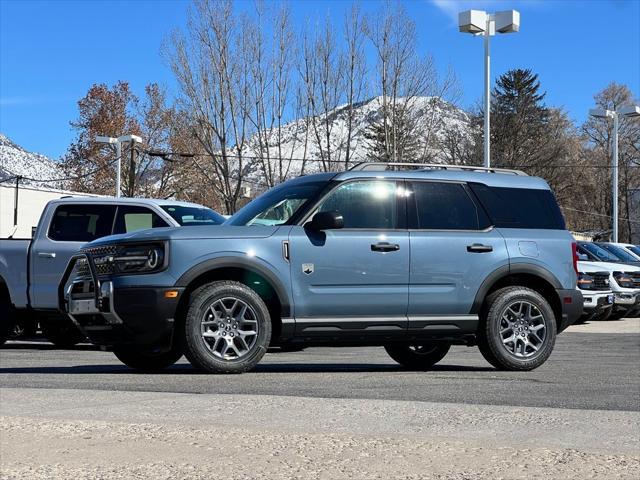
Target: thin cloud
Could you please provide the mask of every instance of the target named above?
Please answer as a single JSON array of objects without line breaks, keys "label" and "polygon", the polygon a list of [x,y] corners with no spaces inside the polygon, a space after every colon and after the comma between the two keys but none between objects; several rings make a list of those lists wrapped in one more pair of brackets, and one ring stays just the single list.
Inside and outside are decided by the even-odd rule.
[{"label": "thin cloud", "polygon": [[458,13],[464,11],[472,9],[480,10],[506,10],[516,8],[519,6],[526,6],[539,5],[543,2],[539,0],[522,0],[518,1],[496,0],[430,0],[431,4],[441,11],[457,24],[458,18]]}]

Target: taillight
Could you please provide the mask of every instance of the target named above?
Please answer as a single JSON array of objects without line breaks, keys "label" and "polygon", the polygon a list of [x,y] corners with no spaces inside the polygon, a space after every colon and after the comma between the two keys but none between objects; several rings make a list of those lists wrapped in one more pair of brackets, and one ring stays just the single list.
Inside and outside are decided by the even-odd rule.
[{"label": "taillight", "polygon": [[578,274],[578,259],[577,248],[577,244],[576,242],[572,242],[571,246],[572,252],[572,258],[574,271]]}]

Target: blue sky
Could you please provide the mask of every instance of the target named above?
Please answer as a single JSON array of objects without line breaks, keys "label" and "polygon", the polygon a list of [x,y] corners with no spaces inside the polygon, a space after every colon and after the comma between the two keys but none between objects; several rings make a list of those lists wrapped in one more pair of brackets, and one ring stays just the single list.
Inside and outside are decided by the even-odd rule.
[{"label": "blue sky", "polygon": [[[161,43],[172,29],[184,26],[188,0],[69,0],[51,1],[29,0],[0,0],[0,131],[28,149],[56,158],[63,154],[75,135],[68,123],[77,117],[76,103],[93,83],[112,84],[121,79],[130,81],[135,92],[141,94],[146,83],[158,82],[175,92],[173,76],[159,54]],[[636,96],[640,96],[640,0],[544,0],[502,1],[407,0],[404,7],[417,22],[421,52],[431,52],[441,70],[453,66],[463,89],[462,107],[471,107],[482,97],[483,48],[481,39],[457,32],[456,15],[458,11],[473,8],[493,11],[514,8],[522,12],[520,33],[494,37],[492,44],[492,72],[494,77],[511,68],[530,68],[539,74],[549,105],[564,107],[575,121],[583,121],[596,93],[612,81],[628,84]],[[328,14],[339,25],[351,2],[336,0],[289,0],[297,25],[324,19]],[[365,11],[376,11],[381,4],[374,0],[361,2]],[[238,1],[239,8],[250,7],[250,2]]]}]

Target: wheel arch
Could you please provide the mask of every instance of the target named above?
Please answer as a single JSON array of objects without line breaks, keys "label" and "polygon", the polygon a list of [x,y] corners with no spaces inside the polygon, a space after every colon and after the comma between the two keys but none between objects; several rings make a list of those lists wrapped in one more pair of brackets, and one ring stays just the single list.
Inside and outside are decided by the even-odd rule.
[{"label": "wheel arch", "polygon": [[558,290],[563,288],[560,281],[548,270],[540,266],[532,264],[513,264],[498,268],[487,277],[481,285],[477,293],[470,313],[481,314],[484,310],[486,306],[486,299],[491,293],[501,288],[509,286],[521,286],[533,289],[539,293],[548,300],[554,312],[556,319],[557,328],[559,328],[562,318],[562,305]]},{"label": "wheel arch", "polygon": [[186,313],[191,293],[202,285],[219,280],[231,280],[240,282],[253,290],[265,301],[272,319],[273,339],[277,339],[282,331],[282,319],[291,317],[291,305],[287,291],[282,282],[270,269],[257,263],[238,258],[217,258],[208,260],[189,269],[176,281],[176,286],[185,288],[180,300],[176,314],[177,319],[183,318]]}]

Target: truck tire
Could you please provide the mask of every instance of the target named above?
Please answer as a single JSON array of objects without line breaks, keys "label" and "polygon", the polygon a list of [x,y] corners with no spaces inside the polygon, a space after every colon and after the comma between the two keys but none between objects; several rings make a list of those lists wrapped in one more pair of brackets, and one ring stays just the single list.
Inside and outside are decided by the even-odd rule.
[{"label": "truck tire", "polygon": [[257,293],[245,285],[235,281],[217,281],[205,285],[193,292],[190,299],[184,325],[185,355],[194,367],[212,373],[242,373],[252,369],[259,362],[266,352],[271,338],[271,320],[267,306]]},{"label": "truck tire", "polygon": [[530,371],[540,366],[549,358],[554,346],[557,332],[555,314],[547,301],[540,293],[522,286],[501,288],[487,298],[486,308],[482,316],[478,332],[478,346],[485,359],[495,367],[501,370],[522,371]]},{"label": "truck tire", "polygon": [[450,345],[445,343],[431,343],[433,344],[409,345],[388,345],[384,347],[386,351],[392,359],[406,368],[414,370],[427,370],[444,358],[450,349]]},{"label": "truck tire", "polygon": [[0,345],[3,345],[7,340],[9,336],[9,331],[12,325],[13,321],[13,311],[8,299],[4,298],[0,296]]},{"label": "truck tire", "polygon": [[182,345],[177,345],[175,343],[169,351],[159,352],[144,350],[138,350],[131,348],[115,348],[113,352],[120,361],[129,367],[143,373],[157,373],[176,363],[183,355]]},{"label": "truck tire", "polygon": [[604,321],[609,319],[612,313],[613,308],[609,308],[607,309],[599,312],[590,318],[591,321]]},{"label": "truck tire", "polygon": [[41,327],[44,337],[57,347],[63,349],[71,348],[86,339],[85,337],[72,322],[66,319],[60,319],[62,320],[48,321],[50,320],[41,322]]}]

